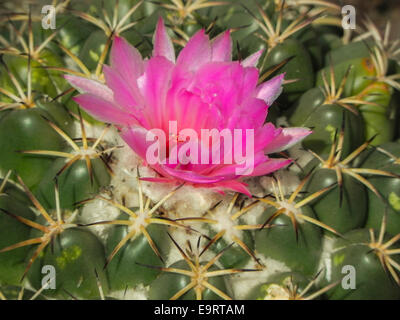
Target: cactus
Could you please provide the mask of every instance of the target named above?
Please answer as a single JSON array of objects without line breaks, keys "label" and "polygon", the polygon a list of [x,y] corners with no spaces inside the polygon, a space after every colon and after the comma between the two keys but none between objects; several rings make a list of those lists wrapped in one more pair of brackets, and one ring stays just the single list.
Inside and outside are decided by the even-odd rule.
[{"label": "cactus", "polygon": [[[96,1],[55,0],[56,30],[42,28],[41,1],[30,1],[28,5],[6,1],[0,20],[0,299],[252,299],[256,300],[363,299],[400,299],[400,271],[398,242],[400,238],[400,153],[399,134],[400,48],[398,39],[392,40],[390,22],[382,32],[368,17],[352,32],[341,28],[341,8],[329,0],[221,0],[124,0]],[[174,146],[179,152],[188,140],[180,134],[167,136],[165,162],[153,164],[146,157],[146,134],[152,129],[167,130],[167,119],[192,129],[254,129],[255,149],[252,172],[238,175],[239,162],[227,164],[170,163]],[[343,288],[342,279],[345,266],[353,266],[357,276],[355,288]],[[55,289],[42,279],[44,266],[54,268],[56,280]],[[236,142],[230,151],[219,146],[219,157],[238,154]],[[203,152],[203,141],[193,143],[195,149]],[[240,143],[241,151],[248,143]]]}]

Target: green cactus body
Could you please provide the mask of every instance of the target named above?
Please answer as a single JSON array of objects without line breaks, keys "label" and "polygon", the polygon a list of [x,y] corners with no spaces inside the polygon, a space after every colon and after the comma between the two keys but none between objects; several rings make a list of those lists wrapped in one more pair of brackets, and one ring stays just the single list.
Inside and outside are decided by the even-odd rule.
[{"label": "green cactus body", "polygon": [[78,160],[59,175],[57,175],[67,162],[63,159],[57,159],[46,173],[38,186],[36,193],[40,202],[48,208],[51,209],[55,209],[54,179],[57,178],[59,191],[63,196],[61,199],[61,207],[68,210],[73,210],[78,203],[84,200],[91,198],[99,192],[102,187],[106,187],[110,182],[110,176],[104,163],[99,159],[91,159],[91,167],[93,178],[92,180],[88,171],[86,160]]},{"label": "green cactus body", "polygon": [[[265,256],[282,262],[292,270],[308,275],[313,275],[316,271],[321,253],[322,237],[322,233],[318,227],[307,223],[298,223],[297,238],[296,233],[289,217],[282,214],[272,222],[277,226],[272,228],[255,232],[255,246],[257,251]],[[274,212],[268,209],[260,217],[259,221],[262,225]],[[312,217],[316,217],[310,207],[306,206],[300,209],[302,214]]]},{"label": "green cactus body", "polygon": [[[35,213],[26,205],[28,204],[18,201],[25,196],[22,191],[14,187],[9,183],[3,191],[0,190],[0,250],[2,249],[29,238],[30,230],[28,226],[22,224],[7,213],[28,219],[35,219]],[[6,252],[0,253],[0,284],[19,284],[25,268],[25,259],[29,252],[29,248],[25,247]]]},{"label": "green cactus body", "polygon": [[[156,278],[160,271],[157,267],[163,266],[163,263],[155,253],[148,240],[142,232],[138,231],[137,235],[126,244],[115,256],[110,262],[107,267],[110,281],[110,285],[113,290],[122,290],[127,286],[134,287],[140,284],[144,285],[148,285]],[[163,257],[168,252],[169,244],[167,233],[167,229],[163,226],[153,225],[148,225],[146,230],[157,247]],[[131,230],[124,226],[116,226],[109,236],[106,245],[106,250],[108,257],[118,244]],[[124,216],[119,217],[124,219]]]},{"label": "green cactus body", "polygon": [[3,137],[8,137],[8,139],[1,139],[0,146],[2,153],[0,160],[0,167],[3,172],[11,169],[15,170],[30,187],[34,187],[38,185],[43,176],[53,162],[53,158],[22,154],[21,151],[34,150],[46,150],[63,151],[66,147],[64,142],[60,136],[55,132],[43,117],[55,122],[62,128],[70,128],[71,124],[71,118],[62,106],[53,103],[49,104],[42,104],[38,103],[36,107],[27,109],[18,109],[7,111],[0,121],[0,135]]},{"label": "green cactus body", "polygon": [[292,79],[290,80],[299,79],[295,82],[284,86],[285,93],[302,93],[310,89],[314,86],[314,76],[312,63],[310,55],[307,50],[298,40],[289,39],[275,46],[268,54],[265,66],[267,68],[278,64],[288,58],[292,57],[294,58],[279,70],[280,73],[286,72],[286,79]]},{"label": "green cactus body", "polygon": [[[368,191],[368,218],[366,223],[366,227],[378,230],[385,212],[387,216],[387,233],[394,235],[400,233],[400,205],[399,207],[400,186],[399,179],[391,177],[384,177],[372,176],[367,179],[375,186],[379,193],[383,197],[382,199],[370,191]],[[400,168],[395,158],[389,156],[400,157],[400,145],[396,142],[390,142],[378,146],[384,151],[374,150],[366,152],[366,156],[362,159],[360,159],[360,166],[365,168],[384,169],[395,174],[400,174]],[[390,155],[383,153],[388,151]]]},{"label": "green cactus body", "polygon": [[[326,193],[311,203],[312,208],[320,221],[328,225],[341,233],[349,231],[353,229],[363,227],[365,223],[367,215],[367,194],[364,186],[351,177],[344,175],[343,177],[342,192],[338,185],[334,187]],[[306,188],[311,193],[336,184],[338,182],[335,170],[322,168],[317,167],[313,172]]]},{"label": "green cactus body", "polygon": [[[366,229],[355,229],[346,234],[344,239],[336,239],[330,261],[331,275],[331,281],[342,281],[346,283],[346,286],[340,285],[328,293],[328,298],[336,300],[384,300],[391,299],[398,300],[400,297],[400,289],[385,271],[378,257],[368,244],[370,240],[370,232]],[[354,276],[355,285],[353,288],[350,278],[345,278],[346,276],[350,277],[350,272],[346,271],[345,266],[353,266],[355,271]],[[399,260],[395,257],[396,261]]]},{"label": "green cactus body", "polygon": [[105,253],[104,248],[100,241],[89,231],[77,228],[72,228],[64,231],[54,239],[53,246],[48,246],[34,263],[31,269],[28,273],[28,279],[36,290],[40,289],[43,285],[42,281],[44,276],[42,272],[44,266],[51,266],[55,268],[55,289],[50,288],[46,290],[46,295],[66,298],[71,295],[78,298],[91,299],[99,297],[98,281],[100,282],[104,293],[108,293],[108,281],[106,272],[104,271],[105,257]]}]

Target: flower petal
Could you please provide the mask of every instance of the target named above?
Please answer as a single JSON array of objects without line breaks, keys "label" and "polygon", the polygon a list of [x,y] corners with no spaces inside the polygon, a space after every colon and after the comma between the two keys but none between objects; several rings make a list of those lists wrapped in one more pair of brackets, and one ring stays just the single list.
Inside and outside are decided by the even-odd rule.
[{"label": "flower petal", "polygon": [[133,92],[128,86],[127,84],[119,74],[118,72],[106,65],[104,65],[103,70],[105,78],[107,85],[113,92],[115,101],[120,105],[129,109],[129,107],[133,107],[138,105],[138,99],[134,97]]},{"label": "flower petal", "polygon": [[64,75],[64,78],[75,88],[82,93],[89,93],[97,96],[105,100],[109,101],[113,101],[113,94],[112,90],[103,84],[97,81],[77,76],[69,75]]},{"label": "flower petal", "polygon": [[137,49],[132,46],[124,39],[120,37],[115,37],[111,51],[110,57],[111,63],[111,67],[118,71],[125,80],[132,88],[136,88],[136,81],[139,76],[143,73],[143,63],[142,58],[140,54]]},{"label": "flower petal", "polygon": [[144,181],[160,183],[170,183],[175,181],[169,178],[157,177],[141,177],[140,180]]},{"label": "flower petal", "polygon": [[163,128],[163,113],[166,112],[165,107],[166,98],[169,87],[170,89],[171,76],[174,66],[172,62],[166,59],[165,57],[157,56],[148,60],[145,73],[139,82],[140,90],[146,102],[146,110],[148,122],[153,124],[153,128]]},{"label": "flower petal", "polygon": [[208,37],[203,29],[197,32],[188,42],[182,50],[179,55],[177,59],[177,64],[181,69],[185,69],[188,71],[194,71],[196,70],[205,63],[211,61],[211,46]]},{"label": "flower petal", "polygon": [[153,52],[153,56],[162,56],[174,63],[175,63],[175,53],[172,41],[167,33],[164,23],[163,19],[160,17],[155,31],[153,41],[154,47]]},{"label": "flower petal", "polygon": [[231,181],[223,181],[216,183],[215,184],[215,189],[218,190],[222,188],[232,190],[237,192],[242,193],[246,195],[251,198],[252,197],[250,192],[247,187],[248,185],[242,182],[234,180],[229,180]]},{"label": "flower petal", "polygon": [[268,81],[263,83],[257,87],[257,92],[256,97],[263,100],[270,106],[272,105],[272,104],[281,93],[282,91],[282,85],[285,74],[282,74],[275,77]]},{"label": "flower petal", "polygon": [[250,175],[251,176],[260,176],[269,174],[278,170],[288,165],[293,161],[289,159],[285,159],[277,158],[279,159],[271,158],[269,160],[255,167],[253,171]]},{"label": "flower petal", "polygon": [[229,30],[225,32],[224,32],[219,35],[214,39],[213,40],[211,44],[212,50],[212,61],[231,61],[232,57],[232,43],[230,35],[230,31]]},{"label": "flower petal", "polygon": [[241,63],[243,67],[256,67],[257,64],[264,51],[264,49],[262,49],[258,51],[249,56],[244,60]]},{"label": "flower petal", "polygon": [[118,108],[116,105],[97,96],[92,94],[83,94],[72,98],[77,103],[90,114],[97,119],[104,122],[122,125],[128,125],[132,123],[137,122],[133,115],[125,112]]},{"label": "flower petal", "polygon": [[121,135],[122,139],[126,142],[139,157],[146,161],[147,151],[150,145],[154,143],[153,141],[147,141],[146,137],[148,136],[149,131],[142,127],[138,126],[134,126],[122,131]]},{"label": "flower petal", "polygon": [[273,140],[271,142],[264,150],[265,153],[274,153],[282,151],[291,147],[303,139],[307,136],[313,132],[306,128],[283,128],[280,134]]},{"label": "flower petal", "polygon": [[200,184],[211,184],[224,180],[224,176],[216,176],[218,177],[212,176],[205,176],[195,173],[191,171],[187,171],[176,169],[172,169],[166,166],[162,166],[162,169],[166,172],[171,176],[191,183]]},{"label": "flower petal", "polygon": [[242,163],[229,164],[222,166],[211,173],[212,176],[223,176],[228,179],[232,179],[241,176],[253,176],[264,175],[272,172],[279,169],[283,166],[289,164],[292,160],[282,159],[271,159],[266,156],[262,151],[258,153],[253,155],[247,155],[246,160],[242,159]]}]

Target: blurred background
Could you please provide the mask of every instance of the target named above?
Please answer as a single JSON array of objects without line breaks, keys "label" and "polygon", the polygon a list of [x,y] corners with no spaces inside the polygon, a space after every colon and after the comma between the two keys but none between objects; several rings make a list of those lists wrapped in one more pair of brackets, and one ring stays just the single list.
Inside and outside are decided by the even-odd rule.
[{"label": "blurred background", "polygon": [[347,4],[354,5],[358,11],[359,17],[361,14],[361,18],[366,15],[370,17],[381,29],[383,29],[387,21],[391,21],[393,30],[392,37],[398,37],[400,33],[400,0],[336,0],[338,1],[333,1],[343,6]]},{"label": "blurred background", "polygon": [[[386,16],[394,20],[396,17],[400,17],[400,0],[330,0],[331,2],[336,3],[343,6],[348,4],[356,6],[357,9],[361,10],[363,14],[367,14],[371,16],[384,20]],[[0,7],[20,6],[24,4],[31,3],[37,3],[50,4],[54,1],[50,0],[16,0],[8,1],[2,0],[0,3]],[[79,0],[82,2],[90,2],[90,0]],[[245,3],[250,0],[243,0],[243,3]],[[144,0],[149,1],[151,0]]]},{"label": "blurred background", "polygon": [[[348,5],[354,5],[356,8],[360,17],[367,15],[381,28],[384,28],[387,21],[391,21],[394,31],[391,36],[399,35],[400,31],[400,0],[328,0],[341,6]],[[21,7],[29,3],[36,3],[49,4],[53,2],[52,0],[16,0],[8,1],[0,0],[0,13],[4,10],[10,10],[11,8]],[[79,0],[83,2],[90,2],[90,0]],[[250,0],[243,0],[243,3],[245,3]],[[144,0],[148,2],[152,0]]]}]

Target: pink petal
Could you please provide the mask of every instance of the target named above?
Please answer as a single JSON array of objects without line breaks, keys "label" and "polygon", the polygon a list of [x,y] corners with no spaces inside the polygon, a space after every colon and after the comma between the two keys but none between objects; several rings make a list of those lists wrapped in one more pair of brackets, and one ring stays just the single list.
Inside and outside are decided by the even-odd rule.
[{"label": "pink petal", "polygon": [[172,62],[161,56],[150,58],[147,63],[146,70],[143,76],[140,80],[140,89],[144,98],[145,98],[147,115],[149,122],[152,123],[154,128],[162,128],[162,126],[164,107],[166,100],[166,96],[171,84],[171,76],[174,66]]},{"label": "pink petal", "polygon": [[275,127],[272,123],[268,122],[267,122],[260,128],[254,133],[257,138],[255,142],[254,148],[256,153],[260,151],[263,151],[269,144],[275,140],[275,138],[281,134],[282,128],[275,128]]},{"label": "pink petal", "polygon": [[64,75],[64,78],[75,88],[82,93],[89,93],[108,101],[113,101],[113,94],[112,90],[103,84],[97,81],[77,76],[69,75]]},{"label": "pink petal", "polygon": [[137,78],[143,73],[143,63],[142,58],[139,52],[124,39],[120,37],[115,37],[111,51],[110,57],[111,63],[111,67],[118,71],[128,84],[133,88],[137,87],[136,82]]},{"label": "pink petal", "polygon": [[264,153],[275,153],[287,149],[291,147],[303,139],[307,136],[313,132],[306,128],[283,128],[281,133],[264,149]]},{"label": "pink petal", "polygon": [[252,98],[253,98],[254,92],[256,88],[258,82],[259,76],[259,70],[253,67],[245,67],[247,68],[243,68],[244,72],[243,86],[243,90],[241,94],[240,103],[241,103],[247,99]]},{"label": "pink petal", "polygon": [[145,181],[151,182],[164,183],[170,183],[174,181],[169,178],[155,177],[141,177],[140,180]]},{"label": "pink petal", "polygon": [[112,103],[92,94],[83,94],[72,98],[76,102],[91,115],[100,121],[122,125],[128,125],[137,121],[135,119],[132,115],[125,112],[120,109]]},{"label": "pink petal", "polygon": [[260,58],[264,51],[264,49],[262,49],[258,51],[249,56],[244,60],[241,63],[243,67],[256,67]]},{"label": "pink petal", "polygon": [[175,53],[173,45],[171,40],[167,32],[162,18],[160,17],[155,31],[153,41],[154,47],[153,52],[153,56],[162,56],[171,61],[175,63]]},{"label": "pink petal", "polygon": [[222,188],[232,190],[237,192],[242,193],[246,195],[251,198],[252,196],[249,190],[246,188],[247,184],[238,181],[232,180],[228,181],[222,181],[214,184],[215,187],[214,188],[218,190],[218,189]]},{"label": "pink petal", "polygon": [[261,152],[254,155],[251,163],[234,164],[230,165],[226,165],[212,172],[212,176],[223,176],[230,179],[240,176],[254,176],[265,175],[275,171],[291,163],[291,160],[285,159],[279,159],[269,158]]},{"label": "pink petal", "polygon": [[[199,132],[202,128],[206,129],[209,126],[215,127],[214,124],[215,117],[209,113],[203,111],[209,106],[201,101],[201,97],[185,90],[185,86],[183,87],[172,80],[172,86],[168,91],[166,103],[166,106],[163,110],[163,118],[170,121],[177,121],[178,131],[187,128],[191,128]],[[163,130],[168,131],[169,123],[168,121],[163,121]]]},{"label": "pink petal", "polygon": [[[245,69],[237,62],[209,62],[200,67],[197,71],[190,89],[189,90],[202,98],[203,102],[209,104],[210,108],[208,112],[204,113],[208,115],[213,114],[225,122],[220,124],[223,125],[231,115],[233,111],[238,110],[242,100],[245,87],[249,84],[253,83],[250,76],[245,80]],[[255,74],[255,78],[257,78],[257,74]],[[254,88],[253,89],[251,93],[253,94]]]},{"label": "pink petal", "polygon": [[212,50],[212,61],[231,61],[232,53],[232,43],[230,35],[230,31],[229,30],[225,32],[224,32],[219,35],[214,39],[213,40],[211,44]]},{"label": "pink petal", "polygon": [[255,167],[253,172],[249,175],[252,176],[257,176],[266,175],[276,171],[288,165],[293,161],[289,159],[280,159],[270,158],[269,160]]},{"label": "pink petal", "polygon": [[268,105],[262,100],[250,97],[245,101],[243,102],[240,116],[236,123],[236,128],[249,129],[256,129],[261,127],[264,123],[268,113]]},{"label": "pink petal", "polygon": [[137,99],[133,95],[133,93],[128,86],[128,85],[119,74],[118,72],[106,65],[104,65],[103,70],[105,77],[106,82],[108,87],[113,91],[115,101],[120,105],[126,107],[132,107],[138,105]]},{"label": "pink petal", "polygon": [[146,136],[147,138],[148,130],[138,126],[134,126],[122,131],[121,136],[124,141],[129,145],[136,154],[144,160],[146,160],[146,154],[148,149],[150,145],[154,143],[153,141],[147,141]]},{"label": "pink petal", "polygon": [[257,87],[257,92],[256,97],[263,100],[270,106],[272,105],[272,104],[280,94],[282,91],[282,85],[285,74],[281,74],[268,81],[263,83]]},{"label": "pink petal", "polygon": [[166,172],[171,176],[181,180],[187,181],[191,183],[202,184],[210,184],[218,182],[224,180],[224,177],[217,177],[205,176],[198,174],[194,172],[181,170],[177,169],[172,169],[166,166],[162,166],[162,169]]},{"label": "pink petal", "polygon": [[188,42],[182,50],[179,55],[177,59],[177,63],[180,67],[189,71],[194,71],[196,70],[205,63],[211,61],[211,46],[207,35],[206,35],[204,30],[199,30]]}]

